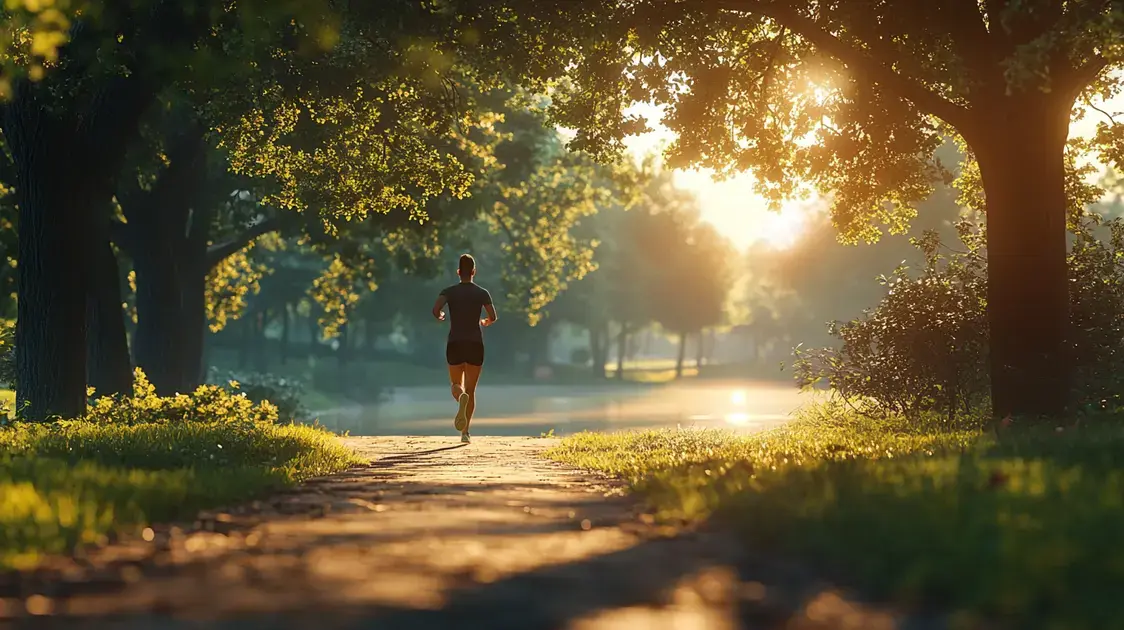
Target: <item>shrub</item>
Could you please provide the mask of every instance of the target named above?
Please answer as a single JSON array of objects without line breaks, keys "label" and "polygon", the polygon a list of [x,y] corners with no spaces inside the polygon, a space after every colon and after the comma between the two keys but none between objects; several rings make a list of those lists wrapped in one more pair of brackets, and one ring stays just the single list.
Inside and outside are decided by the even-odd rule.
[{"label": "shrub", "polygon": [[888,289],[885,297],[875,308],[866,310],[863,317],[847,323],[833,322],[828,331],[843,342],[840,347],[806,351],[797,347],[795,369],[797,381],[807,388],[826,378],[835,394],[855,403],[863,413],[902,414],[914,417],[926,411],[941,410],[949,415],[968,410],[981,402],[987,392],[986,349],[987,335],[985,266],[979,231],[967,222],[960,224],[961,239],[968,251],[945,255],[937,234],[930,232],[913,242],[924,252],[926,264],[918,278],[911,277],[908,268],[900,265],[890,276],[878,279]]},{"label": "shrub", "polygon": [[[810,387],[825,379],[836,393],[866,415],[904,414],[913,417],[932,410],[951,416],[983,403],[988,395],[985,238],[982,227],[963,220],[957,229],[964,251],[949,250],[931,231],[913,242],[925,254],[925,266],[916,278],[903,266],[880,280],[888,289],[880,304],[852,322],[831,324],[828,331],[842,342],[838,348],[796,349],[795,374],[800,385]],[[1124,404],[1124,276],[1124,220],[1087,215],[1071,225],[1071,246],[1068,258],[1071,306],[1070,354],[1075,370],[1074,404],[1082,410],[1118,408]]]},{"label": "shrub", "polygon": [[244,394],[246,398],[255,403],[270,402],[277,408],[277,414],[279,422],[304,422],[310,420],[310,414],[303,404],[304,387],[302,382],[296,379],[279,377],[272,374],[252,373],[236,373],[230,372],[220,375],[213,370],[208,380],[214,383],[221,383],[224,390],[231,394]]},{"label": "shrub", "polygon": [[86,419],[96,423],[119,424],[162,423],[221,423],[225,422],[276,423],[278,419],[277,407],[269,401],[256,402],[244,395],[237,395],[222,387],[214,385],[201,385],[193,393],[162,397],[157,395],[154,387],[140,368],[135,368],[133,396],[108,396],[99,398],[89,405]]}]

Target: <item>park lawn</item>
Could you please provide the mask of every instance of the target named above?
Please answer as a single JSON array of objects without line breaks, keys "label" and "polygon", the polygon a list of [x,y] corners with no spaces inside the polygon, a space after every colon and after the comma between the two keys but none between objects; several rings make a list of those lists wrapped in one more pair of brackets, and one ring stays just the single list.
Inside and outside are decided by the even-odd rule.
[{"label": "park lawn", "polygon": [[112,424],[81,420],[42,425],[18,423],[0,428],[0,569],[33,568],[45,554],[67,554],[78,545],[103,542],[110,533],[134,533],[152,523],[192,519],[200,509],[228,506],[295,483],[305,478],[335,472],[357,463],[355,456],[326,431],[308,426],[236,422],[208,422]]},{"label": "park lawn", "polygon": [[755,436],[697,430],[575,435],[549,452],[553,459],[622,476],[665,518],[712,519],[731,527],[753,547],[792,555],[873,596],[910,608],[939,607],[970,628],[981,620],[998,620],[1003,628],[1124,628],[1124,602],[1116,592],[1124,574],[1124,427],[1113,420],[1089,421],[1084,427],[1007,429],[998,435],[968,421],[955,428],[934,423],[918,429],[901,422],[839,421],[820,410],[781,429]]}]

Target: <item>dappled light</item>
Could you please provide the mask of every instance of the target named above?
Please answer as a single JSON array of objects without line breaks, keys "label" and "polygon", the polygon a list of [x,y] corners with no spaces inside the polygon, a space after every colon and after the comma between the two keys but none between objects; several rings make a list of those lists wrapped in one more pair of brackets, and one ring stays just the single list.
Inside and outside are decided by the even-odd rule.
[{"label": "dappled light", "polygon": [[1124,5],[1094,0],[807,2],[799,0],[382,0],[378,2],[231,0],[9,0],[0,16],[0,556],[0,624],[60,627],[350,627],[610,630],[614,628],[949,628],[1092,629],[1124,627],[1119,585],[1124,503]]}]

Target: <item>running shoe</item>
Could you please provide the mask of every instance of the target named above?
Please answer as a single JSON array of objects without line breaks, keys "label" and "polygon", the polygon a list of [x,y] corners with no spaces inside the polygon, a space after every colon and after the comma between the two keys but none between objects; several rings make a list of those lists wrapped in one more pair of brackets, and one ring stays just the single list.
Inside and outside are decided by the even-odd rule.
[{"label": "running shoe", "polygon": [[464,432],[467,426],[468,420],[467,411],[470,398],[467,393],[462,393],[458,400],[459,407],[454,422],[454,427],[457,431]]}]

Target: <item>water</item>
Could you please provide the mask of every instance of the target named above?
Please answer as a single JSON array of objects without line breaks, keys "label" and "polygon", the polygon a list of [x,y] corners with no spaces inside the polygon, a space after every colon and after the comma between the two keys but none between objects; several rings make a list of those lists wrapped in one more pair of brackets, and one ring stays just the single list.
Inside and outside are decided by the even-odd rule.
[{"label": "water", "polygon": [[[476,412],[471,428],[474,435],[535,436],[553,430],[557,436],[583,431],[611,431],[674,427],[702,427],[723,428],[750,432],[774,427],[786,421],[808,399],[789,383],[734,381],[689,381],[660,386],[642,385],[569,386],[561,385],[480,385]],[[457,408],[446,386],[397,388],[389,401],[379,405],[340,409],[318,414],[321,423],[331,429],[361,436],[394,435],[453,435],[452,420]]]}]

